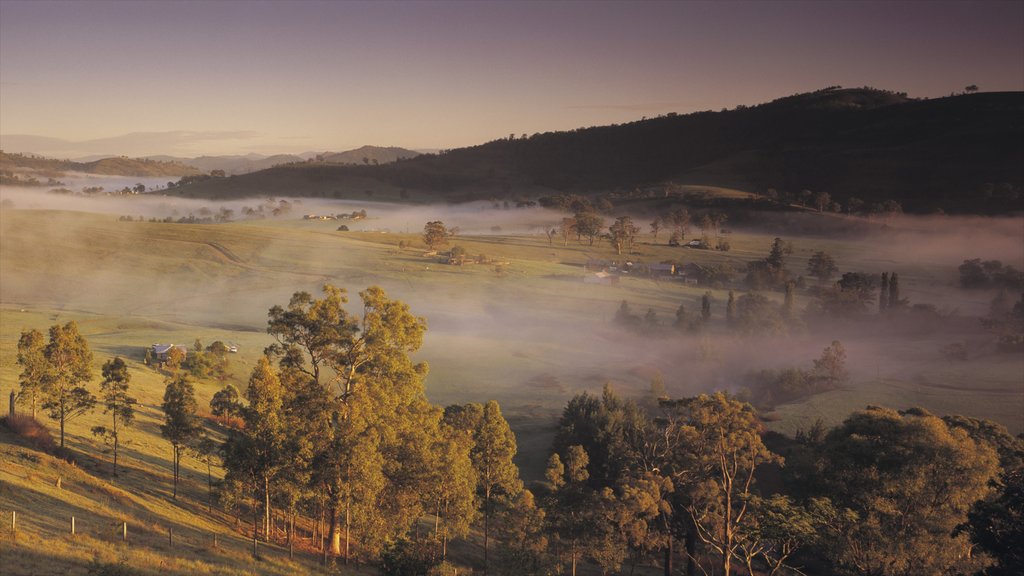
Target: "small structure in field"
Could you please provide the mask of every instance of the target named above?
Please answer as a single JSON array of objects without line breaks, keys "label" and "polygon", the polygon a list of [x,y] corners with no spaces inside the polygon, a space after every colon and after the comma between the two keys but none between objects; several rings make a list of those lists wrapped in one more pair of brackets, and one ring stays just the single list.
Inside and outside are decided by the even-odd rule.
[{"label": "small structure in field", "polygon": [[669,263],[665,263],[661,264],[651,264],[647,265],[648,273],[652,276],[656,277],[675,276],[677,272],[675,264]]},{"label": "small structure in field", "polygon": [[187,357],[188,349],[185,345],[165,344],[152,344],[151,349],[152,356],[156,361],[165,362],[170,358],[168,356],[171,349],[177,349],[181,351],[183,357]]}]

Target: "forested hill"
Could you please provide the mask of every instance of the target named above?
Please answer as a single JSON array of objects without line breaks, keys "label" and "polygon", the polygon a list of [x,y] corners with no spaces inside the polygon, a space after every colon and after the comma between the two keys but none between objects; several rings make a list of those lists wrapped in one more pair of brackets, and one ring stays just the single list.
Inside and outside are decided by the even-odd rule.
[{"label": "forested hill", "polygon": [[45,176],[59,176],[65,172],[80,172],[116,176],[134,176],[145,177],[194,175],[200,173],[197,168],[176,162],[168,162],[142,158],[110,157],[88,162],[79,162],[68,160],[60,160],[30,155],[0,152],[0,169],[7,171],[30,171]]},{"label": "forested hill", "polygon": [[204,182],[178,192],[207,198],[270,194],[346,196],[375,189],[425,192],[440,199],[452,200],[521,195],[539,187],[576,192],[597,192],[658,185],[666,182],[727,186],[762,193],[773,187],[780,192],[826,191],[841,203],[853,196],[868,203],[894,199],[909,211],[989,212],[1021,209],[1021,189],[1024,184],[1024,93],[975,93],[930,100],[915,100],[898,93],[869,89],[828,89],[779,99],[762,105],[719,111],[665,116],[623,124],[509,138],[380,166],[333,166],[321,163],[285,166],[237,178]]}]

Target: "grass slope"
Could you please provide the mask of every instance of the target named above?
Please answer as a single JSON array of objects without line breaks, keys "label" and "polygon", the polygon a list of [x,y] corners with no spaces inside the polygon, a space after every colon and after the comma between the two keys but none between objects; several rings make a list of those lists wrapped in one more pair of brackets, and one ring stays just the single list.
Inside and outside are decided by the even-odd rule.
[{"label": "grass slope", "polygon": [[[429,328],[419,357],[430,362],[427,395],[438,405],[498,399],[517,436],[524,478],[540,479],[556,420],[567,399],[582,391],[596,392],[608,381],[622,394],[644,398],[652,377],[660,371],[673,397],[720,388],[737,390],[742,369],[807,365],[834,336],[847,343],[853,378],[845,388],[776,409],[771,427],[789,433],[820,418],[832,425],[863,405],[922,406],[939,413],[958,413],[995,419],[1016,432],[1023,430],[1022,358],[995,354],[973,315],[985,311],[990,295],[953,290],[956,260],[943,251],[911,257],[882,230],[874,241],[793,235],[789,268],[801,272],[814,250],[829,250],[844,270],[900,271],[904,297],[960,308],[966,316],[946,321],[937,328],[904,333],[874,324],[847,328],[843,334],[794,332],[784,339],[743,340],[727,332],[722,321],[727,290],[710,288],[716,300],[711,328],[702,335],[645,337],[625,332],[610,321],[622,299],[641,315],[649,308],[668,324],[680,303],[695,314],[706,288],[653,278],[625,276],[617,287],[582,284],[583,264],[590,258],[616,258],[608,243],[550,243],[543,235],[480,235],[454,239],[470,253],[509,263],[499,275],[491,265],[447,266],[425,255],[418,235],[362,231],[336,233],[337,223],[294,219],[209,225],[120,222],[113,216],[62,212],[3,210],[0,221],[0,399],[17,386],[16,344],[20,331],[75,319],[95,354],[95,368],[117,354],[128,361],[141,411],[122,455],[128,474],[111,479],[106,449],[88,430],[106,421],[98,411],[68,424],[68,441],[78,460],[74,466],[31,451],[5,431],[0,439],[0,527],[17,507],[22,528],[17,541],[0,531],[0,565],[14,573],[82,573],[96,553],[104,563],[124,557],[128,563],[167,573],[291,573],[314,570],[315,560],[304,556],[293,565],[279,548],[260,563],[249,559],[248,544],[227,517],[205,514],[205,470],[192,458],[185,458],[183,495],[177,504],[170,502],[170,445],[159,436],[163,376],[140,363],[145,347],[156,342],[226,341],[240,346],[228,381],[243,388],[250,369],[270,339],[264,331],[267,308],[285,302],[296,289],[316,293],[325,281],[349,288],[357,312],[356,291],[377,283],[427,319]],[[746,229],[730,235],[731,252],[671,248],[644,236],[632,257],[647,262],[670,260],[736,266],[765,256],[773,235]],[[938,349],[952,341],[967,341],[971,360],[953,365],[942,361]],[[200,407],[224,384],[207,380],[196,385]],[[131,540],[125,548],[112,531],[123,516],[129,519]],[[81,538],[69,539],[66,526],[73,513],[81,524]],[[219,534],[223,550],[210,548],[213,533]],[[165,545],[169,526],[180,543]],[[466,558],[474,558],[475,545],[466,545]],[[63,491],[54,486],[56,476],[63,477]],[[809,301],[801,294],[798,309]]]}]

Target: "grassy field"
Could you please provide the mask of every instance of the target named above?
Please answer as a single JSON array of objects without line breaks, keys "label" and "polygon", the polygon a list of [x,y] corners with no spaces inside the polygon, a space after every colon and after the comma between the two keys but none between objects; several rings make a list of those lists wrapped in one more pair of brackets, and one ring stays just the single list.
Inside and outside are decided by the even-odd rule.
[{"label": "grassy field", "polygon": [[[955,288],[956,265],[966,257],[986,256],[994,249],[980,242],[961,252],[909,248],[931,244],[894,225],[873,237],[841,238],[786,233],[794,248],[788,267],[801,272],[815,250],[827,250],[844,270],[899,271],[905,298],[936,304],[945,318],[922,326],[857,325],[795,329],[784,337],[739,338],[724,328],[725,287],[710,288],[715,300],[711,327],[698,335],[681,335],[668,328],[651,337],[626,331],[611,321],[622,300],[638,315],[650,309],[668,326],[681,303],[694,315],[707,288],[664,279],[625,275],[617,286],[585,285],[583,263],[592,258],[616,259],[607,242],[561,244],[538,233],[495,233],[458,236],[453,243],[504,264],[450,266],[426,255],[418,233],[378,231],[372,219],[348,232],[336,232],[337,223],[291,219],[196,225],[117,221],[116,216],[37,210],[0,211],[0,395],[17,387],[16,343],[21,331],[76,320],[94,352],[96,368],[114,355],[127,359],[141,412],[122,454],[128,474],[113,480],[105,447],[87,431],[105,420],[101,412],[83,416],[68,425],[68,442],[77,459],[75,466],[31,451],[5,431],[0,438],[0,562],[5,574],[37,573],[43,554],[53,573],[82,573],[93,558],[153,567],[153,573],[283,574],[315,569],[313,553],[305,550],[293,564],[282,549],[269,549],[259,563],[250,559],[250,545],[229,517],[205,514],[206,470],[195,459],[185,458],[184,492],[178,503],[170,502],[170,445],[159,436],[163,376],[141,363],[145,347],[155,343],[229,342],[238,345],[228,380],[240,388],[270,338],[265,332],[266,310],[300,289],[316,293],[326,281],[347,288],[357,313],[359,289],[378,284],[428,320],[428,331],[419,358],[431,364],[426,393],[441,405],[497,399],[518,437],[522,473],[527,480],[540,479],[556,420],[566,401],[580,391],[598,392],[606,382],[626,396],[645,397],[653,377],[660,374],[674,397],[718,389],[741,390],[745,373],[758,369],[808,365],[833,338],[847,345],[852,378],[844,388],[775,409],[769,426],[789,434],[819,418],[832,425],[864,405],[921,406],[938,413],[958,413],[997,420],[1016,433],[1024,431],[1024,358],[998,353],[974,316],[986,312],[991,293],[965,293]],[[740,281],[746,262],[764,257],[776,232],[739,228],[729,235],[730,252],[671,248],[645,234],[629,258],[644,262],[674,261],[733,266]],[[966,343],[969,360],[949,364],[938,351],[951,342]],[[225,383],[207,380],[196,385],[201,407]],[[129,545],[120,543],[114,530],[122,518],[129,519]],[[529,225],[561,215],[536,211],[522,216]],[[8,532],[11,509],[20,509],[18,539]],[[79,518],[81,535],[71,539],[66,528],[71,514]],[[799,294],[796,308],[807,306],[810,297]],[[175,544],[167,545],[167,527],[174,531]]]}]

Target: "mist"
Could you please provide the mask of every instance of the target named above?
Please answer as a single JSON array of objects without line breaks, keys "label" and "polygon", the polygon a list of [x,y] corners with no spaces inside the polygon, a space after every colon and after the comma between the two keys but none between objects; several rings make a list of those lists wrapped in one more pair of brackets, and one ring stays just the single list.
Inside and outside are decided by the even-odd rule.
[{"label": "mist", "polygon": [[[97,225],[97,216],[178,217],[226,208],[238,213],[267,200],[204,201],[159,195],[71,197],[4,187],[1,196],[15,205],[3,207],[0,300],[4,306],[62,310],[62,315],[105,314],[150,323],[161,340],[230,337],[255,354],[271,341],[265,333],[267,309],[301,290],[317,295],[325,282],[349,289],[351,312],[360,313],[357,292],[377,284],[427,320],[428,330],[417,358],[431,364],[426,393],[439,404],[498,399],[518,426],[552,423],[569,397],[584,391],[597,393],[607,382],[622,395],[650,400],[651,380],[661,377],[670,396],[679,397],[724,389],[744,394],[752,373],[765,369],[808,368],[833,340],[840,340],[848,353],[849,383],[821,398],[855,408],[871,403],[923,404],[937,410],[957,410],[975,387],[991,397],[977,410],[1018,432],[1022,430],[1024,358],[999,353],[978,318],[987,314],[995,291],[961,289],[956,268],[965,258],[997,259],[1024,270],[1024,220],[1014,218],[901,217],[872,234],[852,239],[779,233],[796,247],[787,266],[800,275],[810,254],[821,248],[834,254],[841,272],[899,272],[903,297],[935,308],[886,318],[809,319],[780,333],[741,336],[724,325],[727,287],[709,288],[644,278],[627,278],[618,286],[583,285],[581,263],[592,254],[607,254],[607,247],[569,245],[572,250],[544,261],[545,272],[526,274],[515,260],[503,276],[482,267],[462,270],[422,256],[422,249],[400,250],[336,232],[341,223],[356,231],[419,235],[426,221],[439,220],[460,230],[455,243],[491,236],[503,244],[520,238],[548,256],[543,231],[557,225],[563,214],[538,208],[504,209],[487,202],[458,205],[411,206],[369,201],[290,198],[291,212],[259,222],[240,221],[181,230],[178,225],[132,222]],[[676,308],[683,303],[692,317],[699,313],[701,294],[710,289],[715,299],[710,324],[698,333],[672,328]],[[662,326],[645,334],[616,324],[613,316],[624,299],[638,316],[652,309]],[[815,415],[833,424],[846,413],[812,402],[800,408],[799,425]],[[941,354],[944,345],[964,343],[970,359],[953,365]],[[304,220],[304,215],[334,215],[367,210],[366,220]],[[34,210],[61,210],[43,218],[12,216]],[[798,313],[813,305],[813,297],[801,294],[797,301]],[[726,254],[740,263],[764,254]],[[770,300],[781,307],[782,293],[765,292]],[[679,249],[680,263],[695,252]],[[751,233],[735,226],[733,236]],[[129,348],[152,342],[125,342]],[[18,320],[5,311],[5,323]]]}]

